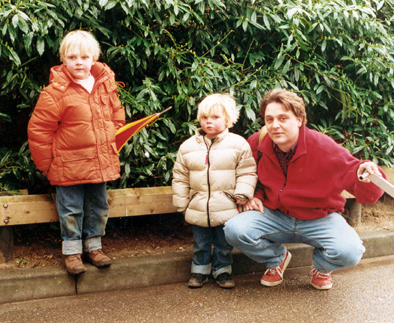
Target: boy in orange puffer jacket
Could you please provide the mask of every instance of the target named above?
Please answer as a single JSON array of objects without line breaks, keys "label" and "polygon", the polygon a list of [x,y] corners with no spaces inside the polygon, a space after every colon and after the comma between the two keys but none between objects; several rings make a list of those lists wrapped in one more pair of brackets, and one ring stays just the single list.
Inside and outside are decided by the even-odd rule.
[{"label": "boy in orange puffer jacket", "polygon": [[113,71],[105,64],[98,62],[100,48],[96,39],[88,32],[77,30],[69,33],[64,37],[60,47],[60,59],[63,65],[51,67],[50,84],[43,89],[29,123],[28,130],[29,144],[33,159],[37,167],[48,179],[52,185],[56,185],[56,201],[63,243],[62,251],[65,256],[66,270],[71,274],[79,274],[87,271],[82,262],[82,253],[86,252],[86,260],[98,267],[108,267],[111,263],[111,259],[102,252],[101,239],[105,232],[109,209],[106,192],[106,182],[120,178],[120,165],[115,142],[116,131],[125,123],[125,113],[118,96],[118,91]]}]

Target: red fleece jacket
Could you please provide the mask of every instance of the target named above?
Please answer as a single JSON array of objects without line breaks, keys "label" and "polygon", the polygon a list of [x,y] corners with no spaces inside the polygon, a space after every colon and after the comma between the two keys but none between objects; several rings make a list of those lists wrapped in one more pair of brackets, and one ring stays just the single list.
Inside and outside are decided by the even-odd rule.
[{"label": "red fleece jacket", "polygon": [[[357,177],[357,171],[360,165],[366,161],[361,161],[352,156],[350,152],[325,135],[301,126],[297,149],[289,164],[287,176],[283,173],[272,146],[272,140],[267,134],[258,146],[258,133],[253,134],[248,140],[253,152],[254,157],[258,163],[258,172],[259,182],[255,192],[255,197],[261,199],[266,207],[279,210],[295,218],[303,220],[310,220],[324,217],[333,212],[343,212],[346,200],[341,194],[344,189],[354,195],[359,203],[366,204],[375,203],[385,192],[372,183],[365,184],[359,181]],[[380,169],[383,176],[387,178],[384,172]],[[257,156],[261,151],[261,159]]]}]

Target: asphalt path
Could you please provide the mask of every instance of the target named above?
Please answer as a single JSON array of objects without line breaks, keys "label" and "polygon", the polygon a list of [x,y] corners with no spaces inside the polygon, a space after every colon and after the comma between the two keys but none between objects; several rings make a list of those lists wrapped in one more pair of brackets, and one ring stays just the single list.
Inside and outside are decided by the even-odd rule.
[{"label": "asphalt path", "polygon": [[30,301],[0,305],[0,322],[54,322],[58,323],[89,322],[212,322],[271,322],[367,322],[388,323],[394,322],[394,256],[365,259],[357,267],[336,271],[333,276],[334,286],[330,291],[319,291],[310,286],[309,268],[286,270],[284,284],[270,288],[259,285],[261,274],[254,274],[235,276],[236,288],[229,290],[222,290],[211,280],[200,289],[190,289],[183,283],[143,288]]}]

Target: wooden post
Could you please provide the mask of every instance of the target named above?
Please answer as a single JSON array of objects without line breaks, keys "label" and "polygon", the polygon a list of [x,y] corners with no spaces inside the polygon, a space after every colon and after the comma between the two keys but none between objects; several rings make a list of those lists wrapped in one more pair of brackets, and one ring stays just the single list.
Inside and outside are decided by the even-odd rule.
[{"label": "wooden post", "polygon": [[345,207],[349,209],[349,217],[346,219],[349,225],[353,226],[351,227],[356,227],[357,225],[361,223],[362,208],[361,204],[357,202],[355,196],[346,191],[343,191],[341,195],[345,197],[347,199]]},{"label": "wooden post", "polygon": [[13,232],[12,227],[5,227],[0,226],[0,264],[2,263],[6,263],[12,261],[13,257],[14,249]]},{"label": "wooden post", "polygon": [[350,221],[348,221],[351,226],[354,227],[355,227],[360,224],[361,220],[362,209],[362,205],[355,200],[357,199],[348,199],[347,202],[349,206],[349,215]]},{"label": "wooden post", "polygon": [[[13,232],[12,227],[6,226],[0,226],[0,264],[10,262],[13,258],[14,249]],[[0,193],[1,196],[8,196],[11,194],[4,193]],[[2,207],[7,207],[7,205],[3,205]]]}]

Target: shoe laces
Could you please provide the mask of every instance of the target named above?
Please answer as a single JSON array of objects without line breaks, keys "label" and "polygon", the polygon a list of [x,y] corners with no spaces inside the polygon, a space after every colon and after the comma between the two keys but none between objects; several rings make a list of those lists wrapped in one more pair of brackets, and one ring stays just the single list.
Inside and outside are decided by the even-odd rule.
[{"label": "shoe laces", "polygon": [[81,261],[82,261],[81,256],[80,254],[73,254],[75,255],[71,255],[67,256],[68,259],[66,260],[70,263],[78,261],[78,262]]},{"label": "shoe laces", "polygon": [[230,274],[226,272],[224,273],[223,273],[217,276],[217,279],[222,280],[223,280],[227,281],[232,279]]},{"label": "shoe laces", "polygon": [[277,268],[267,269],[264,274],[265,275],[272,275],[279,274],[280,277],[283,278],[283,273],[280,267],[275,267]]},{"label": "shoe laces", "polygon": [[327,273],[323,273],[319,272],[313,265],[311,272],[309,273],[312,275],[316,275],[316,277],[326,279],[330,278],[331,272]]}]

